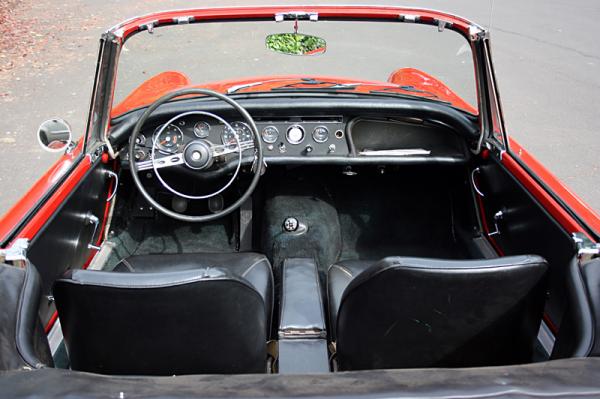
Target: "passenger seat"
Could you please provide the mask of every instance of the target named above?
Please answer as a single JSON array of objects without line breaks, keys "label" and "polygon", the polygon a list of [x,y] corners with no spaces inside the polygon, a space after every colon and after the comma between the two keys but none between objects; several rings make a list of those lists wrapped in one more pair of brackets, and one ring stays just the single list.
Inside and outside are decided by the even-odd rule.
[{"label": "passenger seat", "polygon": [[513,364],[530,362],[543,312],[547,262],[539,256],[525,255],[482,260],[444,260],[420,258],[389,257],[376,262],[359,260],[342,262],[332,265],[328,272],[328,293],[331,328],[336,345],[338,368],[342,370],[435,367],[472,367]]}]

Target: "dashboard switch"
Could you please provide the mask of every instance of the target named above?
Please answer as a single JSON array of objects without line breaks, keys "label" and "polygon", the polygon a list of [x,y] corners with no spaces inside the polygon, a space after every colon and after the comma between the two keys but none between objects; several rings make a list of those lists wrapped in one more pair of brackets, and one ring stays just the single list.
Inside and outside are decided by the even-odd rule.
[{"label": "dashboard switch", "polygon": [[335,144],[330,144],[328,147],[328,153],[334,153],[336,149],[336,148]]},{"label": "dashboard switch", "polygon": [[286,150],[286,145],[284,143],[280,143],[278,149],[279,147],[279,152],[281,153],[285,153],[287,149]]}]

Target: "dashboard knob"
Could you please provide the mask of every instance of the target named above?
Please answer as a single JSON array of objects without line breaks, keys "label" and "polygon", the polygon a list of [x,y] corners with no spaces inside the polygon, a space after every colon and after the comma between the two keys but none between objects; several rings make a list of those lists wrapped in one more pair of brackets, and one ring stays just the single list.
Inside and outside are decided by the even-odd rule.
[{"label": "dashboard knob", "polygon": [[281,153],[285,153],[287,149],[286,148],[285,144],[284,143],[280,143],[279,147],[277,148],[279,148],[279,152]]},{"label": "dashboard knob", "polygon": [[328,152],[330,153],[334,153],[336,149],[336,148],[335,144],[330,144],[328,147]]},{"label": "dashboard knob", "polygon": [[303,140],[305,135],[304,130],[301,126],[297,125],[292,125],[294,126],[289,127],[286,133],[286,137],[289,143],[292,144],[300,144]]},{"label": "dashboard knob", "polygon": [[299,223],[297,219],[293,217],[289,217],[284,220],[283,227],[286,232],[293,232],[297,230],[299,226]]},{"label": "dashboard knob", "polygon": [[304,151],[305,151],[306,154],[311,153],[313,151],[313,147],[311,145],[307,145]]},{"label": "dashboard knob", "polygon": [[140,149],[136,149],[134,153],[134,157],[136,161],[142,161],[146,159],[147,155],[145,151]]}]

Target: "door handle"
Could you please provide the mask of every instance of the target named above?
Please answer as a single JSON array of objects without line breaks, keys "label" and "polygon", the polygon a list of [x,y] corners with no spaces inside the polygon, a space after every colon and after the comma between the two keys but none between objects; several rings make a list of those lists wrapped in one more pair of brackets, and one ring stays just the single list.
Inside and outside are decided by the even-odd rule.
[{"label": "door handle", "polygon": [[102,248],[101,247],[94,244],[94,239],[100,223],[99,218],[91,213],[88,212],[85,216],[86,222],[86,224],[90,224],[95,226],[94,227],[93,232],[91,237],[90,242],[87,246],[88,249],[100,250]]},{"label": "door handle", "polygon": [[119,177],[118,176],[115,172],[108,170],[110,171],[106,171],[106,175],[110,178],[114,178],[115,179],[115,183],[112,192],[107,198],[106,202],[110,202],[115,196],[117,191],[119,181]]}]

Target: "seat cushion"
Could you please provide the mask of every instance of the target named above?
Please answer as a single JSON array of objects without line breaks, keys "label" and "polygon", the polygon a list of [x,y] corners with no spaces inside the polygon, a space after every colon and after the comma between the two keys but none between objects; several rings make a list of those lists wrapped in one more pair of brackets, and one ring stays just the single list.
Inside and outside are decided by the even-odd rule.
[{"label": "seat cushion", "polygon": [[[226,270],[233,275],[242,278],[251,284],[261,295],[265,304],[272,304],[273,298],[273,282],[271,266],[265,255],[249,252],[241,252],[239,253],[211,253],[189,254],[164,254],[131,256],[120,261],[112,271],[117,272],[149,273],[158,272],[168,272],[209,268],[218,268]],[[266,306],[268,325],[270,325],[272,311],[271,306]]]},{"label": "seat cushion", "polygon": [[330,267],[328,286],[331,323],[336,328],[337,358],[341,370],[420,367],[470,367],[521,363],[530,361],[542,314],[545,292],[546,261],[538,256],[526,255],[483,260],[449,260],[391,257],[375,262],[356,261],[339,263]]}]

